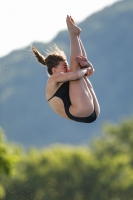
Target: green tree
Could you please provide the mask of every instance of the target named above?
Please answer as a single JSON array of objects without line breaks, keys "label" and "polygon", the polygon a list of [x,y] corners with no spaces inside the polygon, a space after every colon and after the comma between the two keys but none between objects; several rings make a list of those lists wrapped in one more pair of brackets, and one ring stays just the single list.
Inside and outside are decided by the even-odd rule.
[{"label": "green tree", "polygon": [[[92,183],[86,180],[87,171],[91,171],[91,164],[89,167],[89,159],[91,160],[92,155],[89,153],[88,149],[83,148],[63,147],[52,147],[49,149],[44,149],[39,151],[34,149],[31,150],[20,165],[18,177],[11,183],[12,187],[12,191],[17,191],[14,193],[7,192],[6,199],[11,199],[15,200],[19,198],[21,200],[28,200],[33,198],[37,200],[41,199],[56,200],[66,200],[70,199],[77,200],[85,199],[84,197],[88,195],[86,190],[84,192],[84,186],[87,187],[87,182],[90,186]],[[87,181],[83,183],[84,179]]]},{"label": "green tree", "polygon": [[106,123],[103,127],[103,134],[102,138],[96,139],[93,142],[92,146],[92,150],[97,159],[100,163],[99,164],[100,168],[99,179],[99,185],[101,185],[101,188],[106,188],[107,194],[108,192],[107,199],[111,198],[113,200],[117,199],[119,200],[132,199],[133,195],[133,118],[122,121],[119,125]]},{"label": "green tree", "polygon": [[18,150],[15,148],[12,147],[14,146],[10,144],[10,146],[6,141],[6,139],[3,131],[0,127],[0,199],[4,198],[5,194],[5,191],[3,185],[3,181],[6,177],[10,177],[11,175],[15,173],[15,168],[14,164],[18,161]]},{"label": "green tree", "polygon": [[124,199],[132,200],[133,194],[133,145],[133,119],[131,119],[122,121],[119,125],[111,124],[105,124],[103,127],[103,133],[102,137],[94,139],[89,147],[55,146],[39,150],[37,149],[31,149],[24,154],[20,155],[20,161],[17,166],[17,172],[13,178],[6,180],[6,186],[5,184],[6,191],[5,200],[28,200],[32,199],[39,200],[106,200],[126,200]]}]

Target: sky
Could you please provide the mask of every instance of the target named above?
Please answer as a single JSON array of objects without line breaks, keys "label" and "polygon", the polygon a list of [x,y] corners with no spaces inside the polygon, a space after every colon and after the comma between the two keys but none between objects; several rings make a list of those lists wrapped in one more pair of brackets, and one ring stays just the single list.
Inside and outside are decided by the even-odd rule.
[{"label": "sky", "polygon": [[57,35],[59,31],[66,29],[66,18],[67,14],[72,16],[77,23],[82,21],[92,14],[102,9],[107,6],[111,5],[118,0],[77,0],[78,1],[72,0],[42,0],[0,0],[0,57],[2,57],[14,50],[20,49],[32,44],[34,41],[38,42],[42,42],[46,43],[50,41]]}]

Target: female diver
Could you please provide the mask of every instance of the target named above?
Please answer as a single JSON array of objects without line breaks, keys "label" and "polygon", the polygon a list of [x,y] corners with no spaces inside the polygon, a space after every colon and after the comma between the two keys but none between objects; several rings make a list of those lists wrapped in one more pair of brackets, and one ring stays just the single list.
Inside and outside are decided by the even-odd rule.
[{"label": "female diver", "polygon": [[80,36],[81,30],[75,23],[72,17],[67,15],[66,21],[69,34],[70,38],[70,68],[68,68],[68,64],[66,60],[66,57],[63,51],[59,50],[57,46],[52,50],[47,52],[46,58],[41,54],[40,54],[36,48],[32,46],[32,50],[34,53],[38,61],[42,64],[47,66],[47,71],[49,75],[49,78],[47,82],[46,91],[46,98],[49,104],[54,111],[58,114],[63,117],[77,122],[90,123],[96,120],[100,113],[100,107],[91,83],[90,82],[87,77],[93,74],[94,70],[92,64],[88,61],[87,56],[82,43],[79,36]]}]

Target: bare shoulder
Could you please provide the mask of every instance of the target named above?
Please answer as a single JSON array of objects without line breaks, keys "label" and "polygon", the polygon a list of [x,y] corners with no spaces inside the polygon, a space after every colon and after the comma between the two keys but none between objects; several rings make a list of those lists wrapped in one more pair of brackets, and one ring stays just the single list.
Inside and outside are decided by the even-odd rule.
[{"label": "bare shoulder", "polygon": [[53,95],[58,88],[60,84],[57,82],[56,83],[53,77],[53,74],[48,80],[46,86],[46,99],[49,99],[52,95],[53,97]]},{"label": "bare shoulder", "polygon": [[58,83],[56,82],[55,81],[53,77],[55,75],[53,75],[48,79],[46,87],[46,88],[50,89],[51,88],[57,89],[55,88],[58,87]]},{"label": "bare shoulder", "polygon": [[63,80],[63,76],[64,78],[67,73],[59,72],[58,73],[54,73],[50,78],[50,82],[57,82],[55,83],[59,82],[63,82],[62,78]]}]

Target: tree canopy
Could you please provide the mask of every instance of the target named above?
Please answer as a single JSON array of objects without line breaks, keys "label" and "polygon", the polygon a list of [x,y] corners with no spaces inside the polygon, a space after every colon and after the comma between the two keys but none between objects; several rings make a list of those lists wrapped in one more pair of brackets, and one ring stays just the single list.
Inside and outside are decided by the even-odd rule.
[{"label": "tree canopy", "polygon": [[[87,199],[96,200],[126,200],[124,199],[132,200],[133,194],[133,145],[133,118],[123,121],[117,125],[108,123],[104,124],[102,137],[93,139],[89,146],[65,146],[57,145],[46,148],[39,149],[33,148],[22,152],[21,148],[8,144],[1,140],[0,147],[0,154],[1,158],[0,165],[1,172],[0,177],[2,177],[1,187],[5,193],[5,197],[1,195],[1,199],[8,200],[27,200],[32,199],[41,200],[89,200]],[[15,173],[10,173],[14,169]],[[17,162],[16,166],[13,164]]]}]

